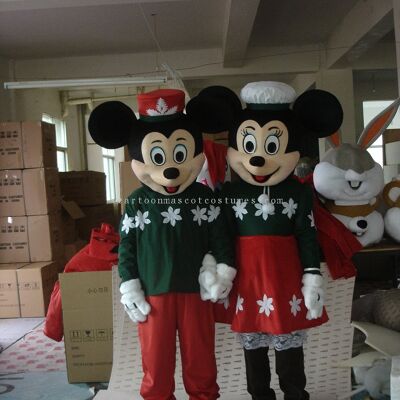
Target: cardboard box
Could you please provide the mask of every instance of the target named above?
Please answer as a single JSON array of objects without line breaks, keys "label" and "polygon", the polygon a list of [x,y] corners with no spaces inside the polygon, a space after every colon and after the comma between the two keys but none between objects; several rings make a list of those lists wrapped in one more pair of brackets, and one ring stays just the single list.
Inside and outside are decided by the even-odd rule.
[{"label": "cardboard box", "polygon": [[21,123],[19,122],[0,122],[0,169],[19,169],[23,168],[22,142]]},{"label": "cardboard box", "polygon": [[27,217],[28,221],[28,231],[29,245],[30,261],[35,262],[57,260],[63,259],[64,253],[64,247],[62,238],[61,223],[61,218],[59,213],[47,215],[33,216]]},{"label": "cardboard box", "polygon": [[55,125],[40,121],[35,122],[22,122],[22,143],[24,168],[40,168],[44,167],[57,168],[57,149],[56,144]]},{"label": "cardboard box", "polygon": [[53,288],[58,276],[58,263],[52,261],[50,262],[32,263],[16,270],[18,281],[21,317],[42,317],[46,315],[47,310]]},{"label": "cardboard box", "polygon": [[400,129],[387,129],[383,134],[382,136],[383,140],[383,144],[400,141]]},{"label": "cardboard box", "polygon": [[26,263],[14,263],[12,264],[4,264],[0,265],[0,318],[17,318],[21,316],[20,311],[20,305],[18,289],[17,270],[22,267],[26,265]]},{"label": "cardboard box", "polygon": [[40,215],[53,213],[61,209],[61,198],[58,171],[56,168],[34,168],[32,169],[25,169],[23,172],[23,186],[24,190],[26,214],[29,215]]},{"label": "cardboard box", "polygon": [[23,186],[22,174],[22,170],[0,170],[0,216],[22,216],[26,214],[24,195]]},{"label": "cardboard box", "polygon": [[112,271],[100,271],[98,272],[88,272],[66,273],[59,275],[63,308],[64,339],[66,354],[68,381],[71,383],[88,382],[105,382],[109,380],[112,366],[113,321],[112,316]]},{"label": "cardboard box", "polygon": [[73,171],[69,172],[59,172],[60,180],[61,193],[64,199],[68,201],[70,200],[75,201],[79,206],[99,205],[106,204],[106,176],[103,172],[89,171]]},{"label": "cardboard box", "polygon": [[142,184],[133,172],[131,166],[131,162],[119,162],[120,186],[121,210],[123,214],[125,206],[124,207],[127,197],[135,190],[142,186]]},{"label": "cardboard box", "polygon": [[87,242],[83,240],[78,240],[73,243],[66,244],[64,247],[64,258],[66,264],[76,253],[77,253],[85,246],[87,245]]},{"label": "cardboard box", "polygon": [[115,213],[115,208],[113,202],[108,204],[98,206],[82,207],[82,210],[85,216],[85,217],[76,221],[78,232],[78,236],[82,239],[89,240],[91,235],[91,230],[94,228],[99,228],[102,223],[106,223],[110,224],[116,228],[116,226],[118,223]]},{"label": "cardboard box", "polygon": [[28,224],[26,216],[22,216],[18,217],[0,217],[0,263],[29,262],[30,260],[28,241]]},{"label": "cardboard box", "polygon": [[73,201],[69,201],[61,200],[62,209],[61,216],[63,236],[63,240],[64,244],[74,243],[78,238],[78,232],[76,224],[76,221],[80,219],[86,217],[82,210],[77,204],[77,203]]}]

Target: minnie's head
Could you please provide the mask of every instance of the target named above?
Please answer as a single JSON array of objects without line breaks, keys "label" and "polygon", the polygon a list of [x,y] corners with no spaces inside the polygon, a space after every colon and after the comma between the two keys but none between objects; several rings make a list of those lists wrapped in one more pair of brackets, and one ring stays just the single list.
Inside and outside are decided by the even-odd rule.
[{"label": "minnie's head", "polygon": [[169,89],[162,89],[144,94],[138,95],[139,120],[131,109],[121,102],[105,102],[94,109],[89,120],[89,131],[94,141],[104,148],[114,149],[127,145],[132,159],[132,169],[141,182],[155,191],[167,195],[174,195],[182,192],[194,181],[199,173],[204,162],[201,128],[188,116],[183,113],[184,105],[184,91]]},{"label": "minnie's head", "polygon": [[331,135],[340,127],[343,117],[342,109],[337,99],[330,93],[320,90],[311,90],[304,93],[296,99],[295,91],[288,85],[278,82],[254,82],[246,85],[241,92],[241,97],[247,106],[243,110],[239,98],[229,89],[217,86],[206,88],[188,105],[187,109],[196,120],[201,123],[204,131],[209,132],[216,132],[229,129],[229,140],[228,161],[232,169],[245,181],[253,185],[264,186],[277,184],[285,179],[292,173],[298,162],[300,156],[307,155],[307,149],[313,140]]}]

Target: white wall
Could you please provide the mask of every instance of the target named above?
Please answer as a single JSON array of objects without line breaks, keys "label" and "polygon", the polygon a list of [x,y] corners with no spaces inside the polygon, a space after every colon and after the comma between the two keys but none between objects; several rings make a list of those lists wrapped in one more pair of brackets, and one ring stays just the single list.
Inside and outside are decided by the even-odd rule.
[{"label": "white wall", "polygon": [[9,60],[4,58],[0,57],[0,121],[8,121],[12,120],[11,107],[11,103],[10,92],[4,89],[4,82],[9,81]]},{"label": "white wall", "polygon": [[62,111],[59,91],[54,89],[30,89],[28,90],[16,90],[15,97],[16,119],[21,121],[26,120],[41,120],[43,112],[53,117],[60,119],[62,118]]},{"label": "white wall", "polygon": [[354,82],[354,91],[355,113],[355,122],[357,137],[360,135],[363,129],[363,101],[380,100],[394,100],[399,96],[397,83],[397,79],[389,80],[383,80],[376,78],[374,84],[372,81],[360,80],[356,78]]}]

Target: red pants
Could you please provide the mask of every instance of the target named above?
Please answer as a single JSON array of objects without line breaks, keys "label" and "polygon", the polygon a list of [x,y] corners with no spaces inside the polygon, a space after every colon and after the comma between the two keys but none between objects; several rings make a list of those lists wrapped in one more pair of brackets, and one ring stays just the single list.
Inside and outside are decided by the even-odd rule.
[{"label": "red pants", "polygon": [[142,365],[144,374],[140,394],[146,400],[174,400],[175,383],[174,378],[176,354],[176,331],[178,331],[180,345],[183,376],[184,385],[190,400],[216,400],[219,396],[219,388],[216,382],[217,374],[215,355],[215,330],[212,303],[203,301],[198,293],[168,293],[168,294],[146,297],[152,308],[147,321],[138,325],[142,356]]}]

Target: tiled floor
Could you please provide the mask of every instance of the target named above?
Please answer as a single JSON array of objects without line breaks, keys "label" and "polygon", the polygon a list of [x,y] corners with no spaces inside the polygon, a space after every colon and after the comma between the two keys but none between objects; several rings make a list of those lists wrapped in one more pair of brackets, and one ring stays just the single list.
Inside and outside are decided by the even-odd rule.
[{"label": "tiled floor", "polygon": [[104,388],[104,385],[84,384],[68,384],[64,348],[64,342],[56,342],[46,337],[42,332],[43,324],[43,318],[32,318],[30,319],[0,319],[0,342],[4,347],[4,351],[0,353],[0,398],[6,400],[54,400],[85,400],[92,399],[96,388]]},{"label": "tiled floor", "polygon": [[14,319],[0,319],[0,345],[3,349],[3,351],[16,342],[28,333],[40,325],[44,320],[44,318],[18,318]]}]

